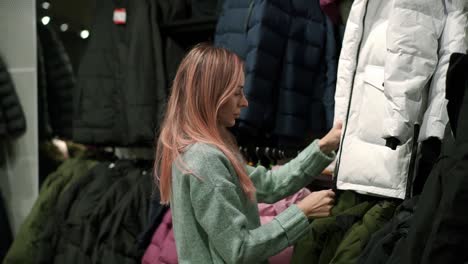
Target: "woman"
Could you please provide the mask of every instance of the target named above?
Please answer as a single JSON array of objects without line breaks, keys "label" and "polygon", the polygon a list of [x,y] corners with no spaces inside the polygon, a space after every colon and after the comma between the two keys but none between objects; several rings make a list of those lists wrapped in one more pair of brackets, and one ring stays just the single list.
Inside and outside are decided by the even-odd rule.
[{"label": "woman", "polygon": [[242,108],[249,105],[242,91],[244,79],[243,64],[239,57],[224,49],[202,44],[192,49],[182,61],[174,80],[166,114],[157,144],[155,171],[158,179],[162,203],[170,203],[173,216],[173,224],[179,261],[181,263],[260,263],[294,243],[306,230],[308,224],[308,217],[319,217],[328,216],[333,202],[334,194],[331,190],[312,193],[296,205],[291,206],[269,223],[261,226],[258,212],[257,201],[272,203],[292,194],[305,186],[333,160],[341,132],[341,125],[334,128],[323,138],[312,143],[294,159],[275,171],[269,171],[260,166],[255,168],[246,165],[243,161],[233,138],[227,129],[233,126]]}]

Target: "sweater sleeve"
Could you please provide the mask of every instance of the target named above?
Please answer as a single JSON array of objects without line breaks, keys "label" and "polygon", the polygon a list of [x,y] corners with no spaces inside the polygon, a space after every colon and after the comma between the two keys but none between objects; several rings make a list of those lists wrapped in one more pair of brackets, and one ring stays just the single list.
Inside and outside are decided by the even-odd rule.
[{"label": "sweater sleeve", "polygon": [[311,182],[315,176],[319,175],[333,160],[335,157],[335,152],[328,156],[321,152],[318,145],[318,140],[315,140],[295,158],[286,164],[282,166],[277,170],[268,170],[262,166],[258,166],[255,168],[248,166],[247,170],[256,188],[257,200],[260,202],[273,203],[286,197],[296,192]]},{"label": "sweater sleeve", "polygon": [[[308,225],[308,220],[302,211],[295,205],[291,206],[268,223],[252,230],[248,228],[248,219],[241,209],[247,201],[245,197],[239,193],[239,187],[235,186],[219,185],[213,185],[205,181],[196,180],[194,176],[192,178],[190,190],[191,202],[197,221],[206,234],[210,242],[226,263],[258,263],[278,253],[282,250],[296,242],[301,235],[305,232]],[[219,166],[219,170],[215,171],[211,170],[208,172],[212,175],[225,176],[230,173],[226,167]]]}]

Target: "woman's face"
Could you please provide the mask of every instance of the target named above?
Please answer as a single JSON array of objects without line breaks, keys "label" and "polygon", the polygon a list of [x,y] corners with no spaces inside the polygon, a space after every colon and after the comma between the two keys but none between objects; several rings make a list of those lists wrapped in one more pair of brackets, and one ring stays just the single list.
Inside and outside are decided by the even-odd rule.
[{"label": "woman's face", "polygon": [[218,114],[218,124],[223,127],[231,127],[235,125],[235,121],[240,115],[241,109],[248,106],[248,102],[244,94],[243,90],[244,82],[244,77],[242,73],[242,76],[234,89],[235,89],[234,93],[232,94],[220,108]]}]

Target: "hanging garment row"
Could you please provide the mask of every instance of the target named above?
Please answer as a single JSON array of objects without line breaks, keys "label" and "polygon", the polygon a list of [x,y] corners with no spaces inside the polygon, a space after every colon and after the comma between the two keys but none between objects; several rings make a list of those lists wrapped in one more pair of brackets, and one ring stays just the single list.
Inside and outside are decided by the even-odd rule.
[{"label": "hanging garment row", "polygon": [[[89,145],[139,147],[153,145],[155,133],[158,129],[172,79],[181,60],[189,48],[198,42],[214,40],[215,44],[233,50],[246,61],[246,93],[251,106],[241,114],[238,141],[242,144],[263,141],[263,135],[268,134],[274,138],[272,146],[304,146],[305,141],[322,136],[331,126],[333,118],[334,96],[338,50],[341,41],[337,41],[337,28],[322,11],[321,6],[336,24],[337,4],[322,4],[318,1],[222,1],[149,1],[138,0],[117,2],[101,1],[96,3],[92,34],[78,70],[76,85],[72,98],[73,104],[50,105],[53,109],[73,105],[72,130],[67,116],[70,109],[64,108],[62,123],[64,131],[51,122],[57,132],[69,136],[76,142]],[[68,78],[68,68],[63,68],[62,72],[67,81],[62,94],[57,94],[68,101],[69,88],[74,84],[74,78]],[[125,10],[126,21],[116,23],[108,15],[112,10]],[[262,13],[262,9],[271,10],[289,10],[279,13]],[[281,18],[280,25],[275,26],[272,16]],[[56,44],[53,37],[40,45]],[[60,57],[61,50],[50,55]],[[278,39],[268,38],[274,34]],[[216,35],[213,31],[216,20]],[[47,50],[39,50],[46,55]],[[257,43],[249,46],[248,42]]]},{"label": "hanging garment row", "polygon": [[[441,155],[424,186],[421,196],[407,199],[402,203],[398,200],[365,195],[350,191],[339,192],[332,217],[311,221],[307,235],[295,245],[292,255],[292,263],[307,263],[316,259],[321,263],[436,263],[462,263],[468,259],[466,245],[468,216],[463,209],[467,194],[465,181],[468,171],[466,159],[466,138],[468,106],[468,82],[466,74],[468,67],[468,56],[463,54],[452,55],[447,76],[447,106],[450,125],[446,129]],[[149,256],[154,253],[149,243],[161,241],[159,235],[168,225],[167,208],[160,206],[157,195],[154,191],[153,178],[150,172],[153,164],[130,160],[119,160],[114,155],[94,149],[82,152],[64,162],[60,168],[46,179],[31,213],[21,227],[14,242],[5,259],[5,263],[100,263],[139,263],[143,256]],[[139,237],[146,237],[146,247],[136,246]],[[151,229],[148,236],[140,235],[142,231]]]},{"label": "hanging garment row", "polygon": [[239,150],[249,164],[254,165],[258,164],[266,166],[270,166],[275,165],[282,160],[294,158],[301,151],[290,149],[280,149],[272,147],[245,146],[240,146]]},{"label": "hanging garment row", "polygon": [[21,226],[15,239],[3,263],[103,263],[139,263],[144,250],[137,248],[137,238],[147,224],[149,204],[154,191],[154,183],[152,175],[152,161],[118,159],[108,152],[95,149],[87,149],[68,159],[53,173],[47,177],[42,186],[37,200],[28,216]]}]

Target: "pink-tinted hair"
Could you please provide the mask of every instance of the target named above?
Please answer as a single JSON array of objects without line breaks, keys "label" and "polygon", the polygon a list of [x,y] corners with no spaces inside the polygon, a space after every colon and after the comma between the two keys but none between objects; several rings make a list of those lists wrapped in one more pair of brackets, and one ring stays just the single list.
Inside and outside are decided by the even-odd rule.
[{"label": "pink-tinted hair", "polygon": [[[226,140],[226,132],[217,125],[218,110],[235,91],[243,74],[243,62],[237,55],[225,49],[212,46],[208,44],[197,44],[186,56],[182,61],[175,76],[162,127],[157,142],[154,171],[159,187],[161,198],[161,203],[168,204],[172,190],[172,168],[173,164],[186,173],[191,171],[183,163],[179,157],[190,145],[199,142],[214,145],[227,157],[233,166],[239,178],[243,191],[253,200],[255,188],[243,165],[238,149],[234,140]],[[203,178],[203,174],[194,176]]]}]

